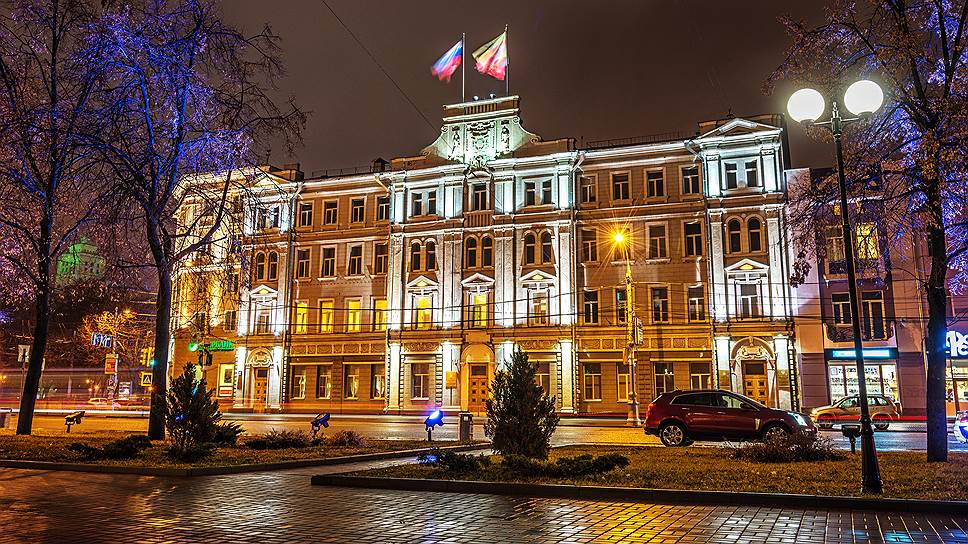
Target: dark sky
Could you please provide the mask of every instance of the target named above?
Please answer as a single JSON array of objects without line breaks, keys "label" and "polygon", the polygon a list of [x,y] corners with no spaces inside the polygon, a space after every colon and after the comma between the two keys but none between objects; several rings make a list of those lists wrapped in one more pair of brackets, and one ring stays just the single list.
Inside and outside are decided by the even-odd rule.
[{"label": "dark sky", "polygon": [[[789,40],[776,17],[787,14],[816,24],[822,18],[822,2],[763,0],[612,0],[422,1],[328,0],[330,6],[361,40],[432,124],[428,125],[319,0],[225,0],[226,17],[251,31],[268,22],[282,38],[289,75],[280,83],[280,91],[311,112],[302,148],[289,158],[278,144],[272,151],[272,163],[301,162],[307,175],[318,169],[366,165],[374,158],[414,155],[437,137],[442,104],[460,101],[460,73],[447,85],[430,74],[430,65],[459,39],[461,31],[467,34],[466,60],[474,49],[499,34],[509,23],[510,93],[521,95],[523,126],[545,138],[571,137],[597,140],[678,131],[694,132],[699,120],[724,117],[729,110],[738,116],[784,110],[790,88],[783,87],[770,97],[761,90],[766,77],[781,62]],[[802,130],[793,124],[791,134],[793,166],[824,166],[830,163],[829,150],[805,139]],[[479,74],[467,65],[467,96],[503,92],[504,83]]]}]

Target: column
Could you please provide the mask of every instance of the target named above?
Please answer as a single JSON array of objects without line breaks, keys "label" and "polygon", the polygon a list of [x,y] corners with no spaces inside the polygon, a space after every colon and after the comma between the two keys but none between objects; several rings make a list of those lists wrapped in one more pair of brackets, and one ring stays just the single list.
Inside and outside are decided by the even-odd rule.
[{"label": "column", "polygon": [[233,401],[233,408],[239,408],[244,407],[245,395],[245,381],[244,377],[246,353],[246,347],[242,346],[237,346],[235,353],[236,359],[234,384]]},{"label": "column", "polygon": [[714,345],[715,367],[719,390],[720,389],[728,390],[736,392],[733,382],[730,362],[731,340],[729,336],[716,336],[714,340]]},{"label": "column", "polygon": [[272,348],[272,360],[269,372],[267,387],[267,404],[268,408],[280,409],[282,387],[286,386],[282,382],[282,370],[283,348],[280,344]]},{"label": "column", "polygon": [[572,251],[572,238],[573,234],[567,225],[558,230],[558,254],[557,269],[558,273],[557,290],[558,307],[556,312],[558,323],[562,325],[572,325],[575,320],[575,301],[577,296],[574,289],[573,272],[573,263],[574,255]]},{"label": "column", "polygon": [[404,300],[403,274],[404,262],[404,241],[402,235],[396,234],[390,236],[387,284],[388,312],[388,330],[400,330],[403,324]]},{"label": "column", "polygon": [[441,283],[443,316],[442,324],[444,328],[451,328],[460,326],[462,302],[462,292],[460,272],[461,268],[462,244],[459,234],[445,234],[443,242],[443,253],[439,278]]},{"label": "column", "polygon": [[559,344],[561,357],[562,398],[560,400],[562,413],[576,413],[575,400],[575,385],[574,381],[575,373],[575,353],[572,340],[568,339],[562,339]]},{"label": "column", "polygon": [[712,294],[712,303],[711,314],[714,320],[720,322],[726,321],[728,316],[727,309],[727,289],[724,262],[722,211],[710,212],[710,224],[709,233],[711,246],[709,260],[712,269],[711,274],[713,283],[710,290]]},{"label": "column", "polygon": [[400,411],[402,399],[400,398],[402,374],[401,373],[401,344],[398,342],[390,342],[387,357],[387,411]]},{"label": "column", "polygon": [[447,374],[452,373],[457,374],[459,367],[461,345],[452,343],[449,341],[442,342],[442,355],[444,379],[442,406],[445,411],[459,411],[461,408],[461,399],[459,385],[460,380],[457,380],[458,387],[451,388],[447,388]]},{"label": "column", "polygon": [[784,273],[782,245],[780,242],[782,235],[780,228],[780,221],[777,209],[767,209],[767,231],[769,251],[769,275],[771,302],[771,309],[770,316],[775,319],[781,319],[786,317],[785,298],[786,279]]}]

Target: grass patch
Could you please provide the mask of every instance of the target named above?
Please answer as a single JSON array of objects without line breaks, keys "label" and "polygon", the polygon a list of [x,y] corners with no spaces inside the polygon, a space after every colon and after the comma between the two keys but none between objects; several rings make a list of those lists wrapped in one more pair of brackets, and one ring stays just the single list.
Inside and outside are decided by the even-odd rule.
[{"label": "grass patch", "polygon": [[[10,430],[5,429],[0,432],[0,459],[97,464],[102,465],[162,468],[182,468],[232,466],[257,463],[270,463],[294,460],[319,459],[355,455],[426,448],[430,445],[425,441],[393,440],[367,440],[364,444],[334,445],[327,443],[315,446],[266,450],[258,450],[246,447],[247,435],[239,437],[239,447],[217,447],[211,456],[193,463],[173,461],[167,454],[168,444],[164,442],[154,442],[138,456],[130,459],[101,459],[93,461],[77,450],[68,447],[73,443],[82,443],[101,449],[108,443],[131,435],[131,433],[106,431],[88,432],[76,431],[69,434],[40,432],[29,436],[17,436]],[[438,446],[457,444],[456,442],[436,441],[432,444]]]},{"label": "grass patch", "polygon": [[[804,494],[836,496],[860,496],[860,455],[848,455],[845,459],[810,462],[758,462],[734,458],[734,450],[727,448],[686,448],[573,446],[552,449],[549,460],[585,455],[619,454],[629,458],[630,464],[601,474],[579,477],[523,476],[508,470],[498,455],[491,456],[491,462],[474,471],[454,472],[438,466],[417,464],[389,467],[354,473],[359,476],[495,481],[674,489]],[[926,463],[924,452],[887,452],[878,454],[884,487],[884,497],[945,500],[968,500],[968,454],[949,453],[949,463]]]}]

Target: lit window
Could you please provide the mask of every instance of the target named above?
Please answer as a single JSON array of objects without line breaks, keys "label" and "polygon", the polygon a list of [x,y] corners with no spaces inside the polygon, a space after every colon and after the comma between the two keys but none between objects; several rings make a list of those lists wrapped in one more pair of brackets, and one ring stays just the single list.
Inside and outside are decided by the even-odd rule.
[{"label": "lit window", "polygon": [[328,399],[331,397],[332,381],[332,370],[331,365],[320,365],[316,367],[317,373],[317,399]]},{"label": "lit window", "polygon": [[376,400],[385,398],[386,386],[385,366],[381,364],[370,365],[370,398]]},{"label": "lit window", "polygon": [[471,301],[471,326],[476,327],[486,327],[488,322],[488,295],[485,293],[473,293],[470,295]]},{"label": "lit window", "polygon": [[309,310],[309,305],[305,302],[296,302],[293,329],[294,334],[304,334],[308,332]]},{"label": "lit window", "polygon": [[675,390],[674,381],[674,372],[672,363],[656,362],[653,366],[654,373],[655,393],[656,398],[663,393]]},{"label": "lit window", "polygon": [[712,386],[711,363],[695,362],[689,364],[690,370],[690,385],[691,389],[710,389]]},{"label": "lit window", "polygon": [[433,322],[432,307],[432,296],[416,296],[415,312],[416,316],[415,322],[416,328],[423,329],[430,328]]},{"label": "lit window", "polygon": [[869,261],[878,259],[880,254],[876,226],[870,223],[862,223],[855,226],[857,254],[858,260],[865,261]]},{"label": "lit window", "polygon": [[292,366],[292,375],[291,398],[294,399],[305,399],[306,393],[306,367],[300,366]]},{"label": "lit window", "polygon": [[630,370],[627,364],[621,362],[616,365],[617,381],[617,400],[621,402],[626,402],[629,400],[630,384]]},{"label": "lit window", "polygon": [[529,323],[532,325],[547,325],[549,322],[549,316],[548,295],[547,291],[541,290],[529,290]]},{"label": "lit window", "polygon": [[334,328],[335,312],[333,300],[324,300],[320,302],[320,316],[319,327],[321,333],[328,333],[333,332]]},{"label": "lit window", "polygon": [[387,300],[384,298],[373,299],[373,321],[372,321],[374,330],[386,330],[387,326],[388,306]]},{"label": "lit window", "polygon": [[411,365],[412,374],[411,381],[411,398],[421,400],[429,398],[429,379],[430,365],[427,363],[415,363]]},{"label": "lit window", "polygon": [[344,399],[359,399],[360,372],[360,365],[344,365],[345,372],[344,389]]},{"label": "lit window", "polygon": [[362,318],[362,311],[361,300],[357,299],[346,300],[346,332],[358,332],[361,330]]}]

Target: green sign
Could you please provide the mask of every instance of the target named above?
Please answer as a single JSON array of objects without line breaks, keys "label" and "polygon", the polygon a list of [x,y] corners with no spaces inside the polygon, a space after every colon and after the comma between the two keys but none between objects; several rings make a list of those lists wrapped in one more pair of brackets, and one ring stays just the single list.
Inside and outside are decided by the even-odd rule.
[{"label": "green sign", "polygon": [[232,351],[234,348],[234,343],[230,340],[214,340],[208,344],[208,351]]}]

